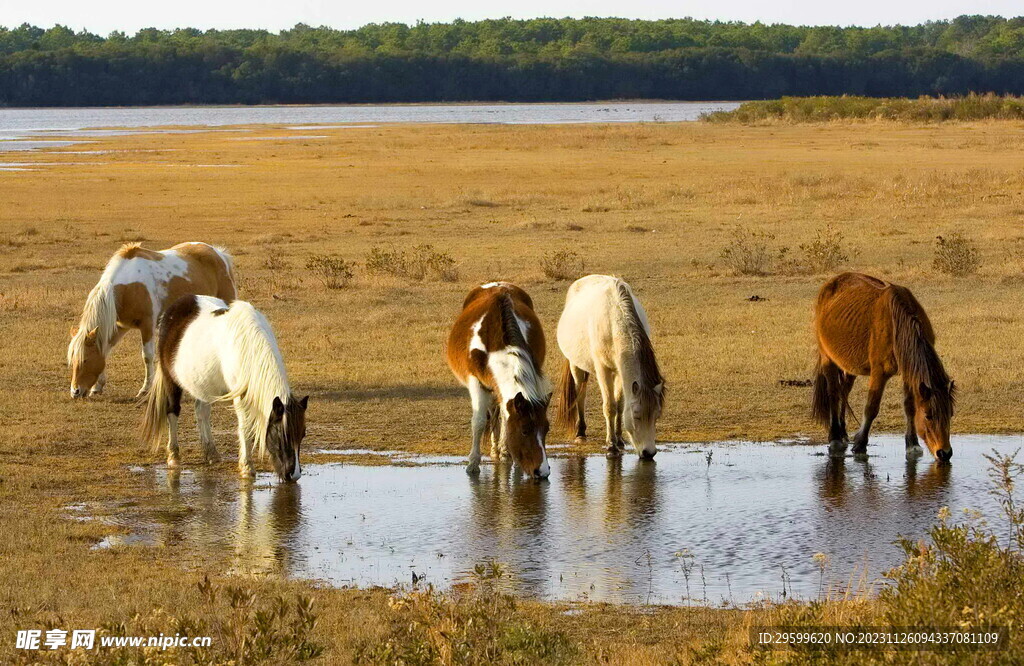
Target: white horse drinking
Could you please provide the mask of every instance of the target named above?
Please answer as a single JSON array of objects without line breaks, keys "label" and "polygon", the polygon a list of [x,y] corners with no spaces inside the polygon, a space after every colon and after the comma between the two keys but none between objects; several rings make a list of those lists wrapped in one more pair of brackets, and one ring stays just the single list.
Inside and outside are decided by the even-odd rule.
[{"label": "white horse drinking", "polygon": [[656,452],[655,427],[663,406],[665,383],[654,354],[647,315],[628,284],[619,278],[605,275],[589,275],[578,280],[570,286],[557,331],[558,345],[566,358],[559,389],[558,422],[581,442],[586,436],[584,405],[587,384],[591,374],[596,376],[602,395],[609,456],[619,455],[624,448],[623,434],[630,440],[638,454],[645,459],[653,458]]},{"label": "white horse drinking", "polygon": [[262,456],[269,453],[275,472],[282,481],[295,481],[301,476],[299,457],[301,441],[305,435],[305,416],[308,396],[297,400],[291,392],[275,336],[266,318],[249,303],[236,300],[229,305],[219,298],[192,295],[180,298],[168,307],[161,318],[157,349],[159,368],[149,392],[142,428],[143,439],[156,448],[166,427],[167,434],[168,467],[179,466],[177,428],[182,392],[186,391],[196,399],[195,409],[200,437],[206,460],[210,462],[219,459],[212,437],[210,410],[212,402],[232,400],[238,420],[239,470],[243,477],[255,476],[252,460],[253,451]]}]

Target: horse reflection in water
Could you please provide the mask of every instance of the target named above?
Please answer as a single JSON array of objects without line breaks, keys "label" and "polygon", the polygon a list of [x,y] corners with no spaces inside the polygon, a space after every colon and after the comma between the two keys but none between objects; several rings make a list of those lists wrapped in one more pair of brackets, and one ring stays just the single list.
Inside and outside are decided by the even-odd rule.
[{"label": "horse reflection in water", "polygon": [[892,479],[894,472],[878,469],[869,461],[850,462],[841,458],[830,458],[822,464],[816,474],[818,481],[818,493],[824,513],[819,521],[821,542],[817,549],[830,555],[834,553],[856,554],[860,557],[856,561],[833,562],[831,568],[838,576],[834,583],[842,589],[847,584],[870,587],[878,583],[886,567],[874,563],[871,557],[890,552],[899,536],[920,534],[935,521],[935,506],[950,503],[952,466],[938,461],[923,464],[916,459],[906,459],[903,479]]},{"label": "horse reflection in water", "polygon": [[183,492],[181,470],[168,468],[165,481],[169,494],[167,506],[153,514],[159,526],[157,542],[166,545],[189,541],[202,547],[197,552],[210,553],[228,553],[228,571],[233,574],[256,575],[286,574],[291,570],[295,554],[293,545],[302,523],[301,486],[297,484],[277,484],[270,488],[268,501],[259,501],[264,491],[254,489],[252,484],[244,483],[239,486],[224,483],[217,475],[204,473],[189,474]]},{"label": "horse reflection in water", "polygon": [[[557,596],[565,598],[596,598],[607,601],[644,602],[649,592],[649,571],[644,543],[656,527],[659,500],[655,463],[638,464],[625,471],[621,458],[602,460],[580,456],[566,458],[553,485],[537,484],[514,473],[508,461],[496,464],[491,472],[471,481],[472,502],[464,532],[472,545],[470,558],[459,567],[468,573],[481,560],[493,560],[503,565],[508,588],[530,596]],[[561,526],[572,525],[568,534]]]}]

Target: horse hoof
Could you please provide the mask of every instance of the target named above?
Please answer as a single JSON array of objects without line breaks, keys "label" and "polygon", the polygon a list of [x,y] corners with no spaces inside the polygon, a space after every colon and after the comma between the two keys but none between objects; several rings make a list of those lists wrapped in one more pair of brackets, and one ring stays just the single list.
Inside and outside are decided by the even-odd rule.
[{"label": "horse hoof", "polygon": [[923,454],[921,447],[917,445],[906,448],[906,459],[912,461],[919,459]]},{"label": "horse hoof", "polygon": [[166,464],[169,469],[175,469],[180,467],[180,462],[178,458],[168,458]]},{"label": "horse hoof", "polygon": [[621,457],[622,451],[615,446],[609,446],[606,454],[608,458],[617,458]]},{"label": "horse hoof", "polygon": [[829,443],[829,456],[839,458],[844,457],[847,447],[847,443],[837,440],[835,440]]},{"label": "horse hoof", "polygon": [[475,475],[479,474],[480,470],[480,466],[478,462],[470,462],[466,467],[466,473],[469,475]]},{"label": "horse hoof", "polygon": [[254,479],[256,475],[254,469],[250,468],[244,468],[239,470],[239,474],[242,479],[250,480]]},{"label": "horse hoof", "polygon": [[576,445],[582,445],[586,444],[587,440],[585,436],[576,436],[572,442]]}]

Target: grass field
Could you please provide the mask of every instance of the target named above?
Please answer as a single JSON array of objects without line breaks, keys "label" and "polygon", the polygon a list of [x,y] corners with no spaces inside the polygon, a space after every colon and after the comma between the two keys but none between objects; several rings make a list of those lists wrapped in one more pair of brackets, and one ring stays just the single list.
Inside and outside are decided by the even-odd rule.
[{"label": "grass field", "polygon": [[[1020,302],[1024,291],[1024,124],[1006,121],[934,126],[895,124],[738,126],[706,123],[584,126],[394,126],[302,131],[262,127],[248,131],[106,137],[81,147],[24,155],[10,161],[48,163],[35,171],[0,173],[0,333],[3,337],[0,461],[0,597],[2,645],[23,624],[122,621],[154,608],[191,609],[199,605],[195,562],[177,548],[87,550],[109,527],[60,520],[58,508],[69,503],[143,501],[153,491],[125,471],[127,465],[160,461],[135,442],[139,411],[131,403],[143,373],[136,334],[128,336],[113,356],[106,396],[72,404],[64,360],[69,330],[108,256],[123,242],[140,241],[157,249],[188,239],[223,244],[235,254],[241,296],[266,312],[276,329],[296,391],[311,394],[308,445],[466,454],[470,404],[443,362],[442,342],[468,288],[491,279],[512,279],[532,293],[549,338],[548,372],[554,377],[560,360],[553,332],[568,281],[545,276],[542,261],[557,251],[577,252],[587,272],[617,273],[631,282],[651,316],[655,345],[671,390],[658,434],[662,441],[821,435],[808,418],[809,388],[779,383],[809,378],[815,355],[810,323],[814,294],[825,277],[811,243],[824,237],[836,240],[841,267],[862,270],[910,286],[928,311],[939,336],[939,350],[962,393],[954,432],[1024,431]],[[645,616],[626,608],[600,607],[581,616],[562,616],[557,606],[523,603],[514,611],[543,629],[563,631],[579,656],[616,663],[660,663],[712,643],[742,662],[746,627],[759,619],[736,612],[672,609]],[[314,596],[323,612],[317,634],[332,660],[348,661],[361,643],[385,636],[392,613],[385,592],[315,590],[301,583],[243,582],[271,595],[286,589]],[[425,243],[455,259],[457,273],[422,278],[368,272],[365,259],[374,247],[410,253]],[[974,274],[952,277],[932,267],[938,238],[958,234],[977,250],[980,266]],[[327,254],[356,263],[348,286],[330,290],[306,267],[310,257]],[[235,453],[231,409],[215,409],[215,433],[222,452]],[[893,384],[876,429],[901,429],[900,390]],[[737,274],[732,259],[740,250],[762,255],[756,275]],[[200,464],[195,434],[186,423],[182,451],[185,466]],[[602,450],[598,404],[591,400],[592,452]]]}]

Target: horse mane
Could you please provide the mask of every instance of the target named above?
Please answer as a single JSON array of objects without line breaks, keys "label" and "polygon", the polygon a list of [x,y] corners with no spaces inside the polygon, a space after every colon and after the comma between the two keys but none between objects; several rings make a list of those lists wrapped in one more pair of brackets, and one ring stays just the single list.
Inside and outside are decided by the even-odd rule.
[{"label": "horse mane", "polygon": [[[639,394],[638,399],[642,419],[652,419],[657,410],[663,409],[665,393],[665,381],[655,356],[653,345],[636,308],[631,290],[623,280],[617,280],[616,284],[619,304],[623,314],[630,346],[639,366]],[[656,391],[655,387],[661,383],[661,391]]]},{"label": "horse mane", "polygon": [[946,423],[952,416],[956,398],[955,385],[951,385],[950,379],[934,347],[934,332],[922,307],[908,289],[891,284],[889,301],[894,330],[894,341],[893,346],[898,368],[906,384],[913,387],[923,383],[929,387],[932,393],[931,404],[937,418]]},{"label": "horse mane", "polygon": [[122,246],[108,261],[100,278],[87,297],[77,329],[73,335],[68,348],[67,362],[70,366],[80,362],[84,353],[85,338],[92,329],[97,329],[97,343],[102,354],[106,356],[110,349],[110,341],[116,332],[117,320],[116,301],[112,286],[113,280],[127,253],[141,244],[131,243]]},{"label": "horse mane", "polygon": [[279,396],[284,404],[289,400],[291,393],[283,360],[273,331],[265,317],[248,302],[237,300],[231,303],[226,313],[216,316],[223,316],[232,334],[234,344],[238,347],[238,355],[246,361],[240,365],[236,379],[237,385],[219,400],[241,399],[247,416],[243,424],[247,436],[256,443],[256,449],[260,456],[266,456],[267,419],[270,415],[274,398]]},{"label": "horse mane", "polygon": [[549,383],[535,363],[530,346],[520,326],[515,311],[515,303],[510,293],[503,289],[497,299],[503,334],[503,340],[507,346],[503,350],[510,360],[512,379],[527,400],[535,405],[542,405],[547,401],[550,391]]}]

